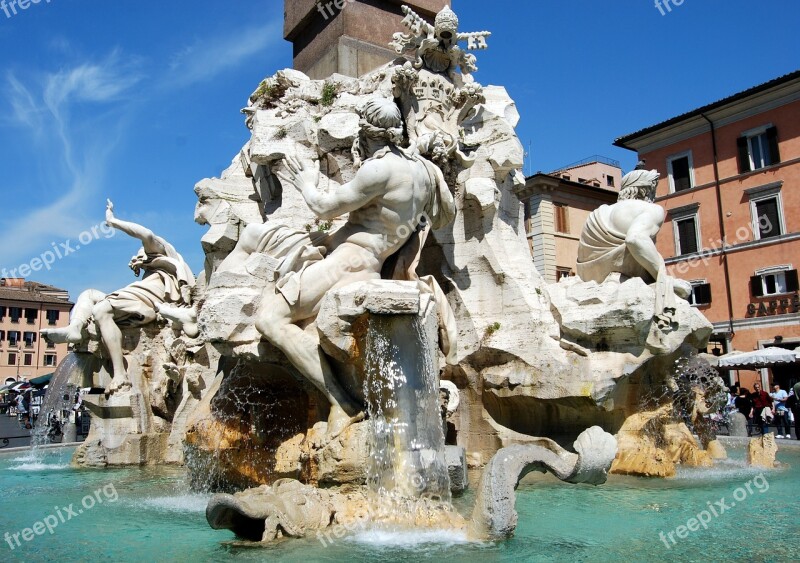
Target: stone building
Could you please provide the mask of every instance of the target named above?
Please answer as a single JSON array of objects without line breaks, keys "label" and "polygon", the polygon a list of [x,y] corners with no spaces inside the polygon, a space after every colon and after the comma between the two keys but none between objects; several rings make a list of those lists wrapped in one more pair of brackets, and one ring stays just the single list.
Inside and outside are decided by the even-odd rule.
[{"label": "stone building", "polygon": [[[773,345],[791,348],[800,347],[800,301],[797,269],[800,264],[800,70],[620,138],[614,144],[638,153],[650,168],[657,168],[661,174],[656,200],[669,212],[658,246],[672,274],[694,285],[693,302],[713,323],[717,351],[741,350],[747,351]],[[797,377],[794,366],[773,371],[775,381],[784,385]]]},{"label": "stone building", "polygon": [[518,193],[525,206],[526,230],[531,250],[537,270],[548,283],[553,283],[564,277],[575,274],[578,250],[578,243],[582,229],[590,213],[602,204],[612,204],[616,202],[622,175],[619,163],[601,156],[594,156],[548,174],[538,173],[527,178],[525,188]]},{"label": "stone building", "polygon": [[52,373],[58,364],[67,355],[67,344],[51,345],[39,337],[39,330],[46,328],[66,326],[69,322],[69,314],[72,307],[67,291],[52,286],[17,278],[1,278],[0,283],[0,383],[10,379],[27,380]]}]

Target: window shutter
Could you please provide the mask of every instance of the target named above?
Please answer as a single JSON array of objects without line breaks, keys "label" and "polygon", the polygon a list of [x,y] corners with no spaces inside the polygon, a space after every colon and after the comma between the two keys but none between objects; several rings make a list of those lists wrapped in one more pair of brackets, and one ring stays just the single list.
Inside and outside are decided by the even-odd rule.
[{"label": "window shutter", "polygon": [[775,198],[765,200],[756,202],[756,211],[758,215],[755,219],[758,221],[760,236],[761,239],[778,236],[782,235],[778,207],[778,200]]},{"label": "window shutter", "polygon": [[695,299],[697,304],[711,304],[712,300],[711,295],[711,288],[710,284],[700,284],[694,287],[695,295]]},{"label": "window shutter", "polygon": [[690,170],[688,157],[682,157],[672,161],[672,168],[674,188],[676,192],[686,190],[691,188],[690,179]]},{"label": "window shutter", "polygon": [[689,219],[678,222],[678,230],[680,251],[681,255],[690,254],[697,252],[697,237],[695,219]]},{"label": "window shutter", "polygon": [[751,292],[754,297],[762,297],[764,293],[763,290],[763,284],[761,276],[752,276],[750,284],[751,286]]},{"label": "window shutter", "polygon": [[798,271],[796,270],[785,271],[786,288],[787,292],[795,292],[800,291],[800,287],[798,283]]},{"label": "window shutter", "polygon": [[739,173],[745,173],[751,171],[749,150],[747,137],[739,137],[737,140],[739,170]]},{"label": "window shutter", "polygon": [[777,132],[777,127],[770,127],[766,132],[768,142],[769,146],[770,156],[770,164],[775,164],[781,162],[780,158],[779,147]]}]

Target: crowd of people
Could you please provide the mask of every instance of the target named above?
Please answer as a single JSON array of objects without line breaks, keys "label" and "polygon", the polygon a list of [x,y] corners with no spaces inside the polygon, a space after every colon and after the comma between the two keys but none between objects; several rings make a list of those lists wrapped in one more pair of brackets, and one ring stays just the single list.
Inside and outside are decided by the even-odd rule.
[{"label": "crowd of people", "polygon": [[754,429],[758,429],[762,435],[770,432],[769,427],[775,425],[775,438],[780,439],[790,439],[792,423],[795,427],[795,439],[800,439],[800,381],[792,387],[791,392],[781,389],[780,384],[774,384],[770,393],[763,391],[759,383],[755,383],[753,391],[737,385],[732,386],[729,391],[728,412],[738,411],[748,419],[748,434],[751,435]]}]

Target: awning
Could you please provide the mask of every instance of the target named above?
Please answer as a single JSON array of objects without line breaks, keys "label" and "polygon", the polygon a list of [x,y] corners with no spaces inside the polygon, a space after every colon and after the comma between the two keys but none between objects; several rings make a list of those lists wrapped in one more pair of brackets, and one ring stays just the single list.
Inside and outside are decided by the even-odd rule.
[{"label": "awning", "polygon": [[51,374],[46,374],[29,380],[30,383],[35,386],[41,386],[47,384],[51,379],[54,373],[49,373]]},{"label": "awning", "polygon": [[737,353],[730,353],[720,357],[718,367],[728,369],[756,369],[780,365],[792,364],[798,362],[798,355],[795,351],[777,347],[769,347],[751,352]]}]

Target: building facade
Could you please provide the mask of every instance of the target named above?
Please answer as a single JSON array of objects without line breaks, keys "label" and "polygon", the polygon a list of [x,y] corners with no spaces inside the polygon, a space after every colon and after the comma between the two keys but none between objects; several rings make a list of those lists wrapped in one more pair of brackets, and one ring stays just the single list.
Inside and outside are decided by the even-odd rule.
[{"label": "building facade", "polygon": [[68,346],[64,344],[52,345],[40,338],[39,333],[41,329],[67,326],[69,322],[69,314],[73,305],[69,300],[68,293],[58,288],[21,279],[1,278],[0,283],[0,385],[9,380],[28,380],[54,372],[57,365],[66,356]]},{"label": "building facade", "polygon": [[[719,351],[747,351],[773,345],[789,348],[800,347],[800,302],[797,270],[800,265],[800,72],[795,72],[616,140],[615,145],[638,152],[640,158],[661,173],[656,200],[667,210],[667,219],[657,243],[672,275],[693,283],[692,301],[714,325],[714,347]],[[785,385],[798,377],[793,367],[773,370],[774,381]]]},{"label": "building facade", "polygon": [[548,174],[538,173],[526,179],[526,186],[517,193],[524,204],[526,231],[535,266],[547,283],[554,283],[563,277],[575,275],[579,241],[582,229],[590,213],[603,204],[616,203],[622,175],[618,162],[596,156]]}]

